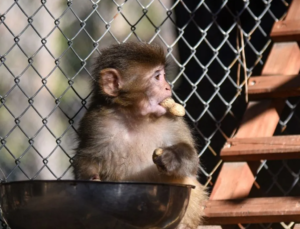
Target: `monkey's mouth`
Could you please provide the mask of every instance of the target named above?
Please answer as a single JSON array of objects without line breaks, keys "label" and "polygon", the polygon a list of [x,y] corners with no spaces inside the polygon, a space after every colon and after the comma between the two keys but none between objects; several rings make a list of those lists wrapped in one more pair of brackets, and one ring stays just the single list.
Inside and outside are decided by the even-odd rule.
[{"label": "monkey's mouth", "polygon": [[154,112],[157,116],[161,116],[167,113],[167,108],[166,108],[159,103],[157,103],[156,108],[154,108],[155,111]]},{"label": "monkey's mouth", "polygon": [[160,102],[158,105],[161,109],[162,109],[166,111],[168,109],[162,105],[161,104]]},{"label": "monkey's mouth", "polygon": [[158,104],[159,109],[162,110],[162,111],[164,114],[167,110],[168,109],[160,104]]}]

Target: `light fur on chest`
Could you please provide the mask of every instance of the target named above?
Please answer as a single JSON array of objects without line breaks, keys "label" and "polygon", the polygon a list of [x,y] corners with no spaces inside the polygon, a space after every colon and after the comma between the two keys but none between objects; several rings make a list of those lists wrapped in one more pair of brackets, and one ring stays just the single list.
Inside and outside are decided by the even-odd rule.
[{"label": "light fur on chest", "polygon": [[[100,155],[106,155],[103,161],[105,169],[108,170],[108,174],[117,174],[116,177],[108,177],[107,180],[137,180],[133,177],[142,177],[146,180],[151,178],[148,177],[143,177],[141,173],[149,174],[149,176],[153,176],[157,177],[157,169],[152,160],[152,155],[155,149],[172,145],[175,139],[173,133],[169,131],[168,125],[162,125],[159,123],[146,123],[143,127],[131,129],[127,128],[126,126],[116,122],[111,124],[114,128],[107,128],[106,131],[115,130],[109,134],[110,138],[107,143],[106,153]],[[150,174],[148,170],[151,170]]]}]

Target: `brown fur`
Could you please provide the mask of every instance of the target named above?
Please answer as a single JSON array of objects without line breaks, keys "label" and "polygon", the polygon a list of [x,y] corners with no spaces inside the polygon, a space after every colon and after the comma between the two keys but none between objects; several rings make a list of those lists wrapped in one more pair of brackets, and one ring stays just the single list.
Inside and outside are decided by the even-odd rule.
[{"label": "brown fur", "polygon": [[[131,181],[164,182],[190,184],[197,186],[192,190],[188,208],[179,228],[186,228],[195,229],[201,222],[202,208],[203,202],[206,198],[206,193],[203,187],[197,180],[197,173],[199,163],[192,134],[184,121],[181,117],[175,117],[169,114],[159,116],[151,114],[141,115],[138,112],[141,103],[146,102],[149,97],[166,96],[170,92],[163,80],[157,85],[162,85],[162,95],[153,95],[149,92],[154,86],[150,84],[151,80],[145,76],[154,68],[165,64],[164,54],[159,47],[138,43],[130,43],[112,47],[103,51],[96,64],[95,77],[100,83],[94,83],[94,92],[90,108],[80,123],[79,134],[79,143],[74,160],[74,171],[76,179],[93,179],[97,178],[108,181]],[[106,86],[102,78],[97,76],[105,69],[116,69],[119,73],[113,74],[112,80],[117,80],[113,84],[113,91],[118,91],[116,96],[107,95],[102,88]],[[163,148],[163,154],[152,160],[153,153],[157,148]],[[118,88],[119,82],[122,86]]]}]

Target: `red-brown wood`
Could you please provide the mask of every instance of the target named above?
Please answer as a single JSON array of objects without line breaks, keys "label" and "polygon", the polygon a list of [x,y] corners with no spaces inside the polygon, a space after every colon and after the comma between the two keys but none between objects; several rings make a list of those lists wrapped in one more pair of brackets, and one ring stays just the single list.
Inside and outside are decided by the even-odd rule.
[{"label": "red-brown wood", "polygon": [[[254,181],[254,176],[252,171],[255,171],[259,163],[249,164],[245,162],[237,162],[233,163],[225,162],[222,167],[209,200],[231,199],[235,199],[248,196]],[[274,100],[272,101],[262,101],[258,103],[252,102],[248,105],[241,125],[235,137],[238,138],[265,137],[272,136],[279,119],[279,115],[284,105],[284,100]],[[288,43],[275,43],[273,46],[261,75],[293,75],[298,74],[300,67],[300,53],[299,48],[296,42],[292,42]],[[294,0],[292,3],[286,18],[288,20],[297,20],[300,16],[300,0]],[[216,222],[216,217],[208,213],[207,224],[214,225],[222,222]],[[233,220],[230,222],[227,220],[226,223],[231,224],[237,224],[238,222]],[[253,220],[249,220],[249,223],[254,223],[256,217],[253,217]],[[292,200],[292,204],[299,203]],[[230,219],[226,215],[225,220]],[[275,219],[279,219],[281,217],[275,217]],[[277,206],[272,209],[278,209]],[[247,208],[245,212],[247,213]],[[225,212],[226,210],[221,211]]]},{"label": "red-brown wood", "polygon": [[274,44],[268,58],[266,63],[262,71],[262,75],[266,76],[269,75],[294,75],[298,74],[299,70],[299,63],[300,61],[299,56],[300,58],[299,47],[297,43],[298,42],[289,42],[285,43],[274,43]]},{"label": "red-brown wood", "polygon": [[280,113],[284,106],[284,100],[279,99],[277,100],[267,100],[256,102],[251,102],[249,103],[245,112],[239,129],[234,138],[244,138],[261,137],[265,137],[272,136],[275,130],[279,120]]},{"label": "red-brown wood", "polygon": [[290,6],[286,17],[285,20],[300,20],[300,0],[294,0],[292,1]]},{"label": "red-brown wood", "polygon": [[295,222],[300,221],[300,197],[270,197],[268,198],[253,198],[234,200],[211,200],[206,203],[205,214],[205,224],[209,225],[222,224],[254,223],[263,223],[286,222]]},{"label": "red-brown wood", "polygon": [[286,41],[284,42],[293,41],[299,41],[300,39],[300,20],[289,20],[291,21],[286,20],[284,21],[279,21],[275,23],[274,24],[270,35],[273,41],[278,42],[279,42]]},{"label": "red-brown wood", "polygon": [[252,100],[271,98],[285,98],[295,96],[300,96],[300,75],[284,75],[286,76],[279,75],[275,75],[273,76],[265,76],[251,77],[248,84],[248,91],[249,99]]},{"label": "red-brown wood", "polygon": [[215,184],[210,197],[211,200],[222,200],[229,199],[242,198],[247,197],[249,193],[255,179],[252,172],[249,167],[247,163],[243,162],[239,163],[224,163],[222,167],[216,183]]},{"label": "red-brown wood", "polygon": [[[245,113],[240,127],[235,137],[238,138],[265,137],[272,136],[279,120],[279,115],[284,105],[284,100],[265,100],[267,101],[254,102],[250,102]],[[254,181],[254,176],[252,171],[255,171],[259,163],[255,163],[250,167],[246,162],[234,163],[225,162],[222,166],[221,170],[210,197],[211,200],[234,199],[248,196]],[[293,75],[298,74],[300,67],[300,53],[299,48],[296,42],[291,42],[287,43],[275,43],[273,46],[261,75]],[[236,185],[242,181],[243,185]]]},{"label": "red-brown wood", "polygon": [[225,145],[221,152],[221,158],[225,161],[258,161],[263,159],[274,160],[291,159],[296,158],[300,158],[300,135],[293,135],[291,136],[278,136],[274,137],[254,138],[237,138],[229,139]]}]

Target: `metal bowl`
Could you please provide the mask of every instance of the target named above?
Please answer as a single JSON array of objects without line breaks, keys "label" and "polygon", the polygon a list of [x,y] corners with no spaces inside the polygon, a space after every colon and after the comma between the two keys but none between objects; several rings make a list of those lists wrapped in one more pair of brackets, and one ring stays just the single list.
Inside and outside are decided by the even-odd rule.
[{"label": "metal bowl", "polygon": [[188,185],[165,184],[155,183],[110,182],[76,181],[28,181],[12,182],[0,184],[0,203],[3,211],[3,215],[9,225],[13,229],[54,229],[75,229],[79,228],[102,229],[118,228],[126,229],[149,228],[176,228],[184,215],[189,199],[191,189],[194,186]]}]

